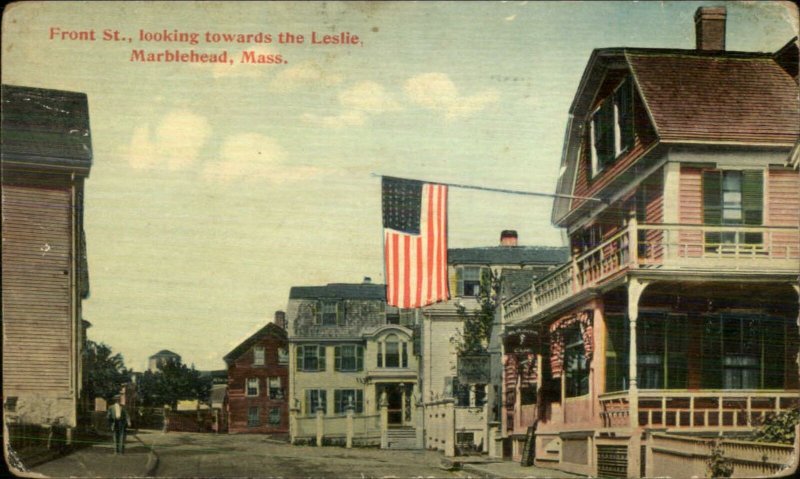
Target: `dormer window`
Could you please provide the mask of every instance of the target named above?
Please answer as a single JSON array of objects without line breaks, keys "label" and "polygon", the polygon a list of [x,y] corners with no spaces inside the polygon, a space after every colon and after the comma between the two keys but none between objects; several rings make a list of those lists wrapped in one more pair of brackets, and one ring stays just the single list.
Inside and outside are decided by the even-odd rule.
[{"label": "dormer window", "polygon": [[317,313],[316,318],[317,324],[328,326],[342,325],[344,322],[344,304],[342,301],[334,300],[319,300],[317,306]]},{"label": "dormer window", "polygon": [[597,175],[633,146],[634,134],[633,85],[628,77],[607,98],[603,100],[593,114],[589,123],[592,177]]}]

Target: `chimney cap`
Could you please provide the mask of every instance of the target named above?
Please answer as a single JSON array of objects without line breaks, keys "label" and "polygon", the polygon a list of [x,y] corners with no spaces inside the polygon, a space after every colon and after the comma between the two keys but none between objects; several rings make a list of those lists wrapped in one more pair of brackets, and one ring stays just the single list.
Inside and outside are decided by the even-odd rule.
[{"label": "chimney cap", "polygon": [[371,277],[367,276],[364,276],[363,279],[362,284],[371,284],[372,282],[372,281]]},{"label": "chimney cap", "polygon": [[700,6],[696,11],[694,17],[696,23],[702,19],[715,19],[724,20],[727,14],[727,10],[725,6]]},{"label": "chimney cap", "polygon": [[508,237],[517,237],[518,235],[517,231],[515,230],[503,230],[501,233],[501,238]]}]

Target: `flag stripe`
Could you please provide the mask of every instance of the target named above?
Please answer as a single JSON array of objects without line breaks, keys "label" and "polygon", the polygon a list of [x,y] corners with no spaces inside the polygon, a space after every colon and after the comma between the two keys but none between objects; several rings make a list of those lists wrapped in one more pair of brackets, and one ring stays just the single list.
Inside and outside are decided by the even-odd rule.
[{"label": "flag stripe", "polygon": [[389,228],[385,229],[385,253],[387,283],[387,304],[403,308],[415,308],[448,299],[446,221],[447,187],[442,185],[423,184],[421,190],[421,201],[419,215],[419,234],[402,232]]}]

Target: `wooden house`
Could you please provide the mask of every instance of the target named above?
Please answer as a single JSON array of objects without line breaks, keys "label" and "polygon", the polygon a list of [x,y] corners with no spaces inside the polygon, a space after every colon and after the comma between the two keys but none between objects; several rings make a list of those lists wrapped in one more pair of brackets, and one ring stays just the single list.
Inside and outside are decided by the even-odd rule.
[{"label": "wooden house", "polygon": [[[567,230],[572,258],[505,303],[507,364],[521,364],[520,355],[529,356],[533,370],[526,379],[533,387],[531,405],[514,404],[508,416],[518,433],[536,425],[532,450],[525,451],[523,437],[514,446],[515,459],[531,453],[537,464],[574,472],[609,477],[668,475],[688,477],[685,467],[704,467],[697,451],[664,453],[680,441],[699,441],[698,436],[746,437],[766,416],[798,407],[798,274],[800,270],[800,176],[787,160],[800,135],[800,108],[795,67],[780,54],[725,51],[725,7],[697,9],[697,49],[605,48],[593,51],[570,109],[557,192],[581,198],[562,197],[554,202],[552,223]],[[506,393],[518,383],[521,369],[509,366]],[[668,447],[650,447],[665,434],[674,442]],[[764,454],[762,475],[773,464]]]},{"label": "wooden house", "polygon": [[2,248],[3,386],[4,416],[6,424],[35,425],[66,430],[67,440],[77,422],[77,406],[81,391],[81,360],[83,337],[81,318],[81,302],[89,294],[85,239],[83,227],[84,184],[92,165],[92,150],[87,95],[79,93],[2,85]]},{"label": "wooden house", "polygon": [[282,320],[284,312],[276,312],[276,322],[269,323],[244,341],[223,358],[227,365],[227,420],[224,420],[230,433],[287,433],[289,429],[288,410],[288,356],[286,331]]}]

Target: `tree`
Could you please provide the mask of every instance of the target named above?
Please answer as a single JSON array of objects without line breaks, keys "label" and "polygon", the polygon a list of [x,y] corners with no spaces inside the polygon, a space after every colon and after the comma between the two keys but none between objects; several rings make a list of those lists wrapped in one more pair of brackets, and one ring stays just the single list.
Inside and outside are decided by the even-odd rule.
[{"label": "tree", "polygon": [[200,402],[207,402],[209,397],[212,383],[211,378],[205,378],[193,367],[188,367],[180,361],[168,361],[156,372],[147,371],[139,377],[137,388],[141,404],[145,406],[158,407],[168,405],[175,409],[179,400],[196,400]]},{"label": "tree", "polygon": [[478,296],[479,306],[469,313],[463,305],[457,305],[457,314],[463,321],[463,331],[458,331],[456,347],[459,355],[481,353],[487,352],[496,310],[499,293],[499,279],[490,268],[485,268],[482,272],[481,277],[479,297]]},{"label": "tree", "polygon": [[100,397],[108,401],[121,392],[122,386],[130,380],[130,373],[125,367],[123,358],[120,353],[112,354],[111,348],[105,344],[87,340],[83,353],[83,375],[84,393],[86,397],[91,399]]}]

